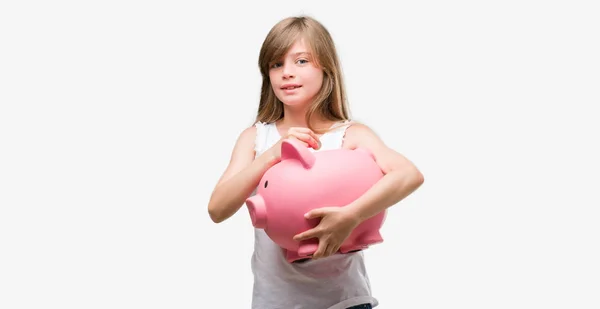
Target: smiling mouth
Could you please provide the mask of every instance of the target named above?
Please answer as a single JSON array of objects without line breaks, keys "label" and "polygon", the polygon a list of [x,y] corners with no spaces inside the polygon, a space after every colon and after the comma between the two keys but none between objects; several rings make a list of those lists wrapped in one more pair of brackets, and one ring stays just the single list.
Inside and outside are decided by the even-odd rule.
[{"label": "smiling mouth", "polygon": [[283,90],[291,90],[296,89],[301,87],[303,86],[293,86],[289,87],[281,88]]}]

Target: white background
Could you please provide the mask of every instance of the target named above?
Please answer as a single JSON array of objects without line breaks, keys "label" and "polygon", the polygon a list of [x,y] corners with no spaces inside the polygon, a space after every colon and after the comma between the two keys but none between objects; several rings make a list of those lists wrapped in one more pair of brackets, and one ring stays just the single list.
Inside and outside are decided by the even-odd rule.
[{"label": "white background", "polygon": [[385,242],[365,252],[374,294],[384,308],[600,308],[600,296],[599,153],[600,53],[600,11],[589,1],[428,1],[350,4],[346,1],[244,2],[155,1],[2,1],[0,14],[0,308],[249,308],[252,284],[250,264],[253,242],[252,228],[245,208],[223,224],[212,224],[205,209],[213,186],[228,163],[230,152],[239,133],[253,122],[259,97],[258,51],[266,34],[277,21],[290,15],[307,14],[318,19],[329,29],[340,51],[353,117],[371,126],[387,144],[412,160],[425,174],[426,182],[417,192],[391,208],[383,230]]}]

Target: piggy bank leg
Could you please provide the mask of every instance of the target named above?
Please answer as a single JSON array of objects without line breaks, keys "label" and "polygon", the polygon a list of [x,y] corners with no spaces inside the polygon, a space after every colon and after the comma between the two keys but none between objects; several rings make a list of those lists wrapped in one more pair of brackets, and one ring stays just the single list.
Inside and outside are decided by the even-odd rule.
[{"label": "piggy bank leg", "polygon": [[367,248],[368,246],[360,244],[358,244],[352,243],[354,244],[350,244],[340,247],[339,252],[343,254],[348,253],[356,252]]},{"label": "piggy bank leg", "polygon": [[374,230],[376,231],[371,231],[367,232],[361,236],[358,240],[360,244],[368,245],[372,245],[377,244],[383,242],[383,240],[379,230]]},{"label": "piggy bank leg", "polygon": [[298,255],[301,257],[307,257],[312,255],[317,251],[318,247],[318,240],[311,239],[307,239],[307,240],[300,241],[299,247],[298,250]]},{"label": "piggy bank leg", "polygon": [[367,248],[371,245],[377,244],[383,242],[383,240],[379,231],[368,231],[359,236],[353,240],[347,240],[340,248],[339,252],[344,253],[348,253],[362,250]]},{"label": "piggy bank leg", "polygon": [[284,252],[286,260],[290,263],[300,263],[310,259],[310,257],[301,256],[295,251],[285,250],[284,248]]}]

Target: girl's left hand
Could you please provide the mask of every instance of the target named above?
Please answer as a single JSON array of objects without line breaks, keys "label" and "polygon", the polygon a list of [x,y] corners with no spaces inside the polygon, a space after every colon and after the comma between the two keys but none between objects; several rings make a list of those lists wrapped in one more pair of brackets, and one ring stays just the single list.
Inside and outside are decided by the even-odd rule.
[{"label": "girl's left hand", "polygon": [[320,223],[315,227],[307,231],[301,233],[294,236],[294,240],[299,241],[312,238],[319,238],[319,245],[317,251],[313,254],[312,258],[317,259],[329,256],[337,252],[342,244],[356,227],[360,224],[359,220],[344,207],[325,207],[311,210],[305,216],[306,219],[321,218]]}]

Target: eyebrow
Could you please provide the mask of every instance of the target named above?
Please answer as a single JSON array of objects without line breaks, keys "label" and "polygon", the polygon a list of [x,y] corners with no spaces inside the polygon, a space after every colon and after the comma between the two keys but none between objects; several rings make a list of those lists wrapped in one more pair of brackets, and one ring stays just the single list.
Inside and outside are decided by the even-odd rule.
[{"label": "eyebrow", "polygon": [[[299,51],[301,52],[297,52],[290,55],[296,57],[297,57],[297,56],[305,54],[309,56],[310,58],[311,54],[311,53],[307,51]],[[270,62],[270,65],[277,62],[278,61],[280,60],[274,60]]]},{"label": "eyebrow", "polygon": [[304,51],[300,51],[302,52],[298,52],[291,54],[294,56],[296,56],[304,54],[310,55],[310,52]]}]

